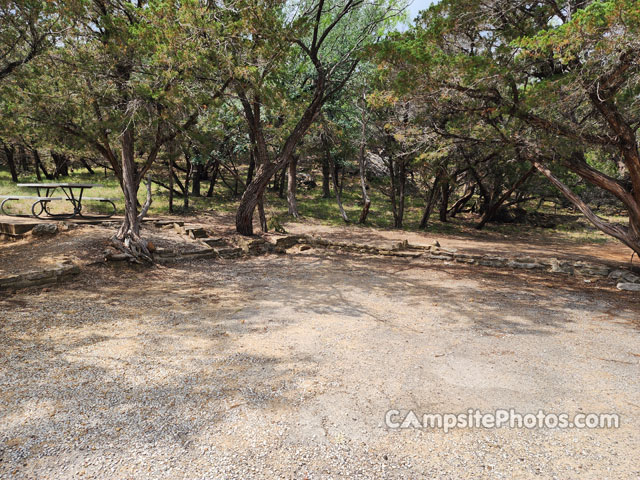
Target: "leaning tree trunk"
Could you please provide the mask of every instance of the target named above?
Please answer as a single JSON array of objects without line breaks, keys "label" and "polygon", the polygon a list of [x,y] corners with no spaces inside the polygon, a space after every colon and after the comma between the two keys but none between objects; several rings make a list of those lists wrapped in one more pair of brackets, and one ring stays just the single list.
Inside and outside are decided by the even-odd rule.
[{"label": "leaning tree trunk", "polygon": [[140,213],[138,211],[137,195],[139,187],[134,157],[134,137],[132,127],[127,127],[121,137],[121,155],[123,180],[122,185],[125,203],[124,220],[117,233],[112,239],[112,244],[127,256],[131,261],[140,262],[139,260],[152,261],[147,242],[141,238],[140,233],[142,219],[149,209],[151,202],[151,181],[147,181],[147,199]]},{"label": "leaning tree trunk", "polygon": [[90,175],[94,175],[95,172],[94,171],[89,163],[85,157],[80,157],[80,161]]},{"label": "leaning tree trunk", "polygon": [[440,177],[437,175],[427,197],[424,211],[419,226],[420,229],[426,229],[435,204],[436,196],[439,187]]},{"label": "leaning tree trunk", "polygon": [[55,177],[47,171],[46,168],[43,163],[40,155],[38,149],[34,149],[32,150],[35,163],[36,170],[40,169],[44,175],[47,180],[51,180]]},{"label": "leaning tree trunk", "polygon": [[265,142],[259,115],[254,116],[245,98],[242,99],[245,112],[250,124],[250,129],[253,140],[258,146],[259,157],[256,158],[256,164],[259,165],[254,178],[247,186],[240,201],[236,215],[236,231],[243,235],[249,236],[253,235],[253,214],[260,198],[274,173],[285,167],[297,146],[317,116],[324,101],[324,77],[320,75],[314,96],[311,102],[287,139],[274,162],[269,161]]},{"label": "leaning tree trunk", "polygon": [[449,214],[450,218],[455,218],[456,216],[464,207],[471,199],[475,191],[475,185],[467,184],[464,192],[461,198],[456,201],[453,206],[449,210]]},{"label": "leaning tree trunk", "polygon": [[595,214],[584,201],[552,173],[545,165],[534,159],[530,158],[529,160],[535,168],[549,180],[571,203],[581,211],[590,222],[603,232],[619,240],[640,256],[640,222],[635,221],[634,212],[630,212],[629,227],[609,222]]},{"label": "leaning tree trunk", "polygon": [[290,160],[287,171],[287,191],[288,213],[295,218],[299,218],[298,207],[297,209],[296,190],[297,183],[296,174],[296,170],[299,157],[297,155],[293,155]]},{"label": "leaning tree trunk", "polygon": [[236,215],[236,231],[242,235],[250,236],[253,235],[253,218],[255,210],[259,203],[265,189],[274,173],[277,169],[277,163],[263,165],[258,167],[253,181],[248,184],[241,198]]}]

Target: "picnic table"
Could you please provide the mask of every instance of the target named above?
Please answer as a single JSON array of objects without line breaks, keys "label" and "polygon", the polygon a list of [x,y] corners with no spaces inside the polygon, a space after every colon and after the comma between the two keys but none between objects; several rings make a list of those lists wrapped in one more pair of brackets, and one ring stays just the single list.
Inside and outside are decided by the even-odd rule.
[{"label": "picnic table", "polygon": [[[107,198],[89,197],[83,196],[86,189],[104,186],[100,184],[80,183],[25,183],[16,185],[19,187],[36,189],[37,195],[33,196],[8,195],[2,196],[3,200],[0,206],[0,212],[5,215],[14,216],[25,216],[8,213],[4,207],[8,202],[25,199],[35,200],[32,205],[31,212],[32,216],[39,218],[47,217],[56,218],[73,218],[77,216],[84,218],[108,218],[115,214],[116,208],[113,200]],[[87,216],[82,213],[83,204],[83,200],[95,201],[110,204],[112,211],[108,214],[96,216]],[[52,213],[50,206],[51,202],[56,202],[59,201],[69,201],[73,207],[73,213]],[[53,194],[58,190],[62,191],[64,197],[60,196],[54,197]]]}]

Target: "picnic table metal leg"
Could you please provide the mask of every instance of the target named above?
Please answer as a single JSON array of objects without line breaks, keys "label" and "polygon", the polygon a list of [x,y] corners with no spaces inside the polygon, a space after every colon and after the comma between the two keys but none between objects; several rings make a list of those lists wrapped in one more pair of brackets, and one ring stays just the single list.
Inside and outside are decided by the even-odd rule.
[{"label": "picnic table metal leg", "polygon": [[113,201],[106,199],[101,199],[97,201],[99,201],[102,203],[107,203],[111,205],[112,211],[106,214],[102,215],[85,215],[81,213],[79,213],[79,217],[86,219],[106,219],[111,217],[116,214],[117,209],[115,204]]},{"label": "picnic table metal leg", "polygon": [[12,214],[9,212],[5,211],[4,207],[6,203],[12,200],[13,199],[7,198],[5,199],[4,199],[0,205],[0,213],[7,216],[18,216],[20,215]]},{"label": "picnic table metal leg", "polygon": [[[41,218],[42,213],[44,212],[48,214],[45,207],[46,201],[41,200],[37,200],[32,206],[32,212],[33,216],[37,218]],[[38,207],[39,205],[39,209],[38,211]]]},{"label": "picnic table metal leg", "polygon": [[84,188],[80,188],[80,195],[76,198],[72,187],[61,187],[66,196],[68,200],[73,206],[74,211],[71,218],[77,216],[81,216],[82,205],[81,204]]}]

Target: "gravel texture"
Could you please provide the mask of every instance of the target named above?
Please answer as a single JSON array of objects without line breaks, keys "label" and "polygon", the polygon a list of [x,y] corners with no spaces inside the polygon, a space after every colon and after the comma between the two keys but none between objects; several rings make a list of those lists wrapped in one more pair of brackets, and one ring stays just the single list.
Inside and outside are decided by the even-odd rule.
[{"label": "gravel texture", "polygon": [[[311,250],[284,256],[273,255],[237,261],[202,260],[145,270],[128,267],[92,267],[69,284],[47,290],[23,291],[0,300],[0,479],[329,479],[350,478],[529,479],[640,479],[640,301],[634,293],[592,287],[579,280],[445,264],[423,260],[367,257]],[[622,415],[620,429],[574,430],[526,429],[390,430],[383,426],[385,412],[393,407],[424,413],[458,413],[474,407],[489,413],[497,408],[514,408],[522,412],[614,412]]]}]

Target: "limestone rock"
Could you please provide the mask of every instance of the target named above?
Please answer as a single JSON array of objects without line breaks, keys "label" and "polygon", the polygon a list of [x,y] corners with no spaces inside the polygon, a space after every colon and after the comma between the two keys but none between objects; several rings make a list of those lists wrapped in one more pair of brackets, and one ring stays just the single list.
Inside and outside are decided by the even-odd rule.
[{"label": "limestone rock", "polygon": [[551,259],[551,273],[562,273],[572,275],[574,272],[573,266],[567,262],[561,261],[555,258]]},{"label": "limestone rock", "polygon": [[381,178],[389,176],[389,170],[387,165],[382,157],[372,152],[368,152],[366,156],[366,173],[369,178]]},{"label": "limestone rock", "polygon": [[39,224],[35,226],[32,230],[32,234],[35,236],[51,236],[57,234],[59,231],[57,224],[45,223],[47,224]]},{"label": "limestone rock", "polygon": [[191,239],[200,239],[209,237],[207,232],[204,228],[196,227],[189,227],[185,229],[185,230]]},{"label": "limestone rock", "polygon": [[230,259],[241,257],[243,252],[242,248],[235,248],[231,247],[233,248],[224,248],[216,250],[217,255],[221,257],[221,258]]},{"label": "limestone rock", "polygon": [[275,243],[275,251],[279,253],[283,253],[288,249],[300,243],[304,240],[304,237],[300,235],[289,235],[284,237],[278,238]]},{"label": "limestone rock", "polygon": [[274,246],[262,238],[241,238],[238,243],[238,245],[246,254],[253,255],[259,255],[271,252],[274,248]]},{"label": "limestone rock", "polygon": [[629,283],[621,282],[617,284],[617,288],[620,290],[631,291],[640,292],[640,283]]},{"label": "limestone rock", "polygon": [[524,269],[534,269],[543,268],[543,265],[533,261],[509,261],[507,265],[507,266],[511,268]]}]

